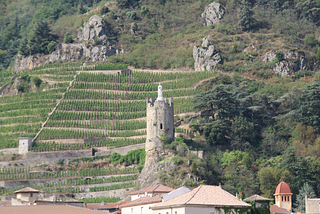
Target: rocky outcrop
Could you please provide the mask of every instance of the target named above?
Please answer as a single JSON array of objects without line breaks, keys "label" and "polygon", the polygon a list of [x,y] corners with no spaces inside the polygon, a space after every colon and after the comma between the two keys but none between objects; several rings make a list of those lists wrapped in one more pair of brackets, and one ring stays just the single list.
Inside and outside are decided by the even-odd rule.
[{"label": "rocky outcrop", "polygon": [[[169,154],[168,151],[154,150],[148,150],[150,151],[146,151],[146,155],[145,164],[143,169],[139,177],[140,187],[140,188],[144,188],[146,187],[155,185],[159,183],[158,172],[159,172],[164,169],[167,169],[167,171],[172,171],[174,164],[172,161],[165,161],[165,159],[173,156],[173,154]],[[164,161],[159,161],[162,160]]]},{"label": "rocky outcrop", "polygon": [[213,2],[206,6],[204,11],[201,15],[201,22],[205,25],[209,26],[210,25],[217,25],[223,17],[225,13],[225,9],[218,3],[217,2]]},{"label": "rocky outcrop", "polygon": [[[275,67],[273,68],[273,72],[277,73],[280,76],[294,76],[294,73],[298,71],[303,71],[308,70],[307,66],[306,65],[306,61],[304,52],[300,51],[293,50],[289,51],[288,51],[283,54],[283,60],[279,61],[280,62],[275,63]],[[263,62],[272,62],[276,56],[276,55],[277,54],[272,51],[268,51],[265,55],[263,59]]]},{"label": "rocky outcrop", "polygon": [[95,62],[107,60],[110,55],[119,54],[125,52],[121,49],[117,49],[117,41],[113,38],[116,38],[110,32],[105,21],[98,15],[94,15],[86,22],[84,24],[81,31],[78,34],[78,38],[74,41],[79,43],[71,44],[66,44],[62,43],[57,45],[55,51],[49,55],[40,54],[32,55],[27,57],[17,56],[15,64],[13,70],[20,71],[28,69],[52,62],[65,61],[79,60],[84,58],[89,61]]},{"label": "rocky outcrop", "polygon": [[107,23],[99,16],[97,15],[93,15],[95,16],[90,17],[90,19],[86,22],[84,24],[81,31],[78,33],[78,37],[79,41],[87,41],[94,42],[95,38],[100,42],[102,42],[107,41],[108,37],[109,31],[107,27]]},{"label": "rocky outcrop", "polygon": [[17,56],[13,69],[17,71],[21,71],[33,68],[44,64],[56,62],[61,61],[68,61],[79,60],[84,58],[93,62],[104,61],[109,57],[117,53],[122,53],[122,50],[118,50],[113,46],[105,46],[101,45],[95,46],[88,46],[88,47],[84,44],[66,44],[62,43],[57,46],[56,51],[49,55],[39,54],[33,55],[26,57]]},{"label": "rocky outcrop", "polygon": [[193,57],[195,61],[194,66],[194,68],[196,71],[213,70],[220,61],[221,63],[221,58],[220,53],[216,51],[214,45],[210,44],[209,40],[207,38],[203,38],[203,42],[202,42],[201,46],[194,46],[193,51]]}]

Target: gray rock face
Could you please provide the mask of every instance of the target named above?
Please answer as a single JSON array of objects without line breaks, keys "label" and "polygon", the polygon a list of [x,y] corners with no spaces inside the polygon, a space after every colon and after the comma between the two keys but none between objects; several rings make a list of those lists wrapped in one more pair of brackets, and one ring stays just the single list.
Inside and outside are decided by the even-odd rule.
[{"label": "gray rock face", "polygon": [[86,45],[81,43],[82,44],[59,44],[56,51],[49,55],[39,54],[33,55],[26,57],[17,56],[13,69],[17,71],[21,71],[29,69],[45,64],[52,62],[63,61],[67,61],[78,60],[84,57],[89,60],[95,62],[101,61],[105,61],[108,57],[113,55],[122,50],[117,50],[114,46],[106,46],[100,45],[92,47],[90,46],[86,47]]},{"label": "gray rock face", "polygon": [[[13,68],[14,70],[19,71],[30,69],[34,67],[52,62],[61,61],[67,61],[78,60],[84,57],[88,60],[95,62],[107,60],[109,56],[116,54],[124,53],[124,49],[116,49],[117,44],[116,40],[109,38],[114,36],[109,33],[106,22],[98,15],[95,15],[90,18],[88,22],[85,22],[83,28],[78,34],[78,39],[75,41],[80,43],[76,44],[58,44],[55,51],[49,55],[38,54],[26,57],[26,58],[19,56],[16,58],[16,62]],[[101,45],[94,45],[94,40],[96,37],[100,44]]]},{"label": "gray rock face", "polygon": [[217,25],[219,22],[223,17],[225,13],[225,9],[218,3],[217,2],[213,2],[206,6],[204,11],[201,15],[201,22],[205,25],[209,26],[210,25]]},{"label": "gray rock face", "polygon": [[97,15],[93,15],[95,16],[90,17],[89,21],[85,22],[83,28],[81,29],[83,30],[78,33],[78,37],[80,41],[89,41],[93,42],[95,37],[97,37],[98,41],[101,42],[106,41],[107,39],[108,31],[106,22],[99,16]]},{"label": "gray rock face", "polygon": [[[273,67],[273,72],[277,73],[280,76],[294,76],[294,73],[298,71],[303,71],[308,69],[306,65],[305,55],[304,52],[300,51],[290,50],[292,51],[285,52],[284,55],[284,60],[276,63],[274,69]],[[275,53],[271,51],[266,53],[264,57],[263,62],[272,62],[272,60],[276,57],[276,53]]]},{"label": "gray rock face", "polygon": [[220,53],[216,51],[214,45],[210,44],[209,40],[207,38],[203,38],[203,41],[201,46],[200,47],[196,46],[194,46],[193,51],[193,57],[195,61],[194,66],[194,67],[196,71],[213,70],[216,66],[221,60],[221,58]]}]

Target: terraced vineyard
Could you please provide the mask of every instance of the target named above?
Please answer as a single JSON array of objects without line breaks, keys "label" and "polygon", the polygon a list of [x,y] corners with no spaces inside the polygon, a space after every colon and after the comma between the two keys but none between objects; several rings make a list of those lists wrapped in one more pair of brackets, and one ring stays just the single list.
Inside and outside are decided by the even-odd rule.
[{"label": "terraced vineyard", "polygon": [[[38,67],[33,70],[19,74],[17,76],[27,75],[31,76],[36,76],[42,79],[44,82],[40,88],[39,92],[35,92],[13,95],[15,96],[4,96],[0,97],[0,149],[7,148],[13,148],[17,147],[18,139],[20,137],[27,137],[34,138],[37,133],[41,129],[42,125],[48,117],[48,114],[56,107],[58,99],[60,100],[73,79],[76,72],[79,68],[79,64],[71,63],[66,64],[60,64],[46,65],[46,69]],[[7,78],[0,77],[7,81],[12,81]]]},{"label": "terraced vineyard", "polygon": [[[160,81],[164,90],[164,97],[174,97],[174,104],[175,114],[191,112],[193,107],[191,101],[193,96],[202,91],[194,87],[202,80],[214,76],[215,72],[162,72],[136,71],[124,73],[112,72],[102,69],[122,69],[127,66],[121,65],[101,63],[93,67],[81,68],[81,63],[67,63],[63,64],[48,64],[23,73],[24,75],[37,76],[45,82],[38,92],[27,93],[20,95],[0,97],[0,148],[17,147],[18,137],[36,137],[37,143],[33,145],[32,151],[50,151],[84,149],[95,147],[120,147],[144,142],[146,135],[146,98],[157,98],[157,87]],[[78,139],[96,139],[88,143],[75,143]],[[52,114],[42,130],[42,126],[52,111]],[[74,144],[67,144],[71,138]],[[40,134],[36,135],[40,129]]]},{"label": "terraced vineyard", "polygon": [[[76,149],[88,148],[90,146],[99,146],[118,147],[144,142],[146,135],[146,98],[156,98],[158,85],[160,81],[164,89],[164,97],[174,97],[174,104],[175,114],[191,112],[193,108],[191,101],[193,96],[201,91],[195,87],[200,81],[214,76],[215,72],[162,72],[134,71],[126,74],[110,73],[98,71],[81,71],[77,76],[70,89],[66,94],[56,110],[50,117],[44,128],[37,138],[37,142],[32,149],[33,151],[64,150],[67,148]],[[95,139],[102,143],[83,145],[78,144],[66,146],[65,145],[71,138],[73,143],[77,139]],[[120,143],[113,143],[119,141],[119,139],[132,139],[124,144]],[[48,146],[54,142],[54,146]]]}]

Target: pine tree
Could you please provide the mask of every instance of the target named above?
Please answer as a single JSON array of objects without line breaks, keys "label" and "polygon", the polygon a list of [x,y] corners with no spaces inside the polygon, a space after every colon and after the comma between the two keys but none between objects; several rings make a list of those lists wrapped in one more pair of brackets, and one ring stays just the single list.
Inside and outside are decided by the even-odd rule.
[{"label": "pine tree", "polygon": [[299,195],[298,193],[296,200],[296,204],[295,202],[294,204],[296,208],[293,210],[296,212],[305,212],[305,195],[307,195],[309,199],[310,198],[315,198],[316,196],[313,190],[312,185],[311,187],[308,183],[304,183],[304,184],[299,191]]},{"label": "pine tree", "polygon": [[242,0],[241,7],[241,9],[238,15],[239,21],[238,23],[244,31],[247,31],[252,29],[254,24],[255,20],[253,17],[254,13],[251,8],[250,4],[248,0]]}]

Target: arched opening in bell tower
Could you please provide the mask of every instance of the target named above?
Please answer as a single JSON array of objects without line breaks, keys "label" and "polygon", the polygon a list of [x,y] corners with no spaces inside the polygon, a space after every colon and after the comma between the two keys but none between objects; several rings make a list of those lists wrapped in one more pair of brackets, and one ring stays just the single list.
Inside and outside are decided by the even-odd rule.
[{"label": "arched opening in bell tower", "polygon": [[162,123],[160,123],[160,124],[160,128],[162,131],[163,127]]}]

